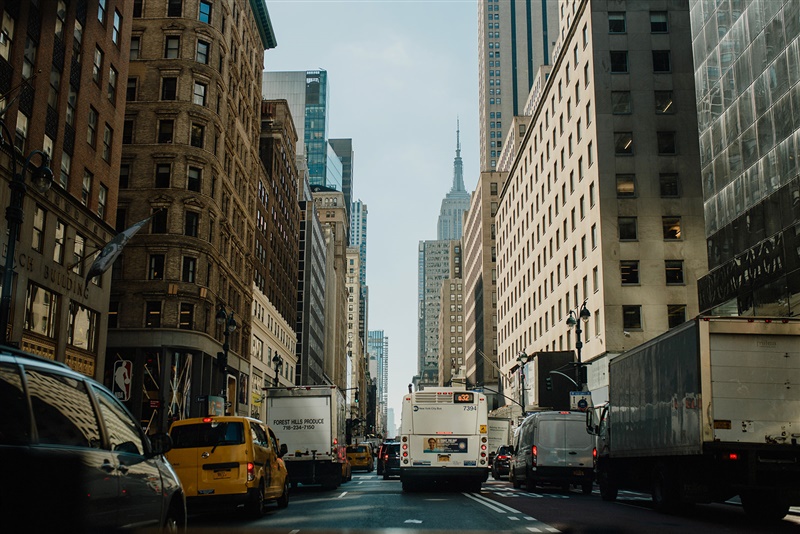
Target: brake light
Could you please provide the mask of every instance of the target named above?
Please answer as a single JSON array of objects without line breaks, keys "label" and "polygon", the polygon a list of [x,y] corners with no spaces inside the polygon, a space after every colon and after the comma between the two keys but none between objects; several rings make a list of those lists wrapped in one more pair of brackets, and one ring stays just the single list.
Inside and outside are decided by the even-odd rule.
[{"label": "brake light", "polygon": [[739,457],[738,453],[728,453],[724,458],[728,460],[734,461],[739,460]]},{"label": "brake light", "polygon": [[536,445],[533,445],[531,449],[531,456],[532,466],[536,466],[537,464],[537,456],[538,450]]},{"label": "brake light", "polygon": [[386,453],[383,458],[384,458],[384,461],[387,461],[389,457],[388,453],[387,455]]},{"label": "brake light", "polygon": [[597,458],[597,449],[595,448],[593,448],[592,455],[594,460],[598,459]]},{"label": "brake light", "polygon": [[254,463],[248,461],[247,466],[247,480],[252,482],[255,478],[255,467]]},{"label": "brake light", "polygon": [[509,459],[509,456],[505,455],[499,455],[495,458],[499,460],[504,460]]},{"label": "brake light", "polygon": [[484,444],[482,445],[481,446],[481,450],[485,451],[487,448],[488,447]]},{"label": "brake light", "polygon": [[208,423],[212,422],[213,419],[209,417],[206,417],[202,419],[203,423]]}]

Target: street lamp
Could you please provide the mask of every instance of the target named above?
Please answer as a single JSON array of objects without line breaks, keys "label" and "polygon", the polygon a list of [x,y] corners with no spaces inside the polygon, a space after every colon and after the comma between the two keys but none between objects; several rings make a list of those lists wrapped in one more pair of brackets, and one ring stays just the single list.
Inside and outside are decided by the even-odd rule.
[{"label": "street lamp", "polygon": [[529,357],[525,351],[520,351],[518,354],[517,361],[519,362],[520,374],[521,403],[523,414],[525,414],[525,372],[525,366],[529,359]]},{"label": "street lamp", "polygon": [[[589,311],[586,307],[586,301],[585,299],[578,313],[574,310],[570,310],[569,316],[566,321],[567,326],[571,329],[575,329],[576,335],[576,348],[577,352],[576,375],[576,382],[583,388],[582,372],[581,371],[582,366],[581,351],[583,344],[581,336],[583,331],[581,327],[581,322],[587,323],[591,315]],[[576,317],[580,318],[579,322]]]},{"label": "street lamp", "polygon": [[229,314],[223,305],[221,305],[216,315],[216,321],[218,325],[223,326],[224,342],[222,347],[223,351],[218,353],[218,362],[223,379],[222,396],[225,408],[223,412],[227,413],[227,368],[229,348],[229,335],[237,329],[237,324],[234,318],[234,312],[231,310]]},{"label": "street lamp", "polygon": [[[8,142],[6,138],[13,139],[4,121],[0,121],[0,148],[10,153],[11,158],[13,179],[9,184],[11,192],[10,203],[6,210],[6,219],[8,223],[8,239],[0,304],[0,326],[3,330],[2,339],[5,345],[10,343],[8,327],[13,289],[14,260],[16,244],[20,227],[23,221],[23,204],[27,189],[25,179],[30,166],[32,185],[41,194],[46,193],[52,185],[53,179],[53,171],[48,167],[49,156],[41,150],[32,150],[26,158],[14,144]],[[31,159],[37,155],[41,158],[40,166],[31,165]],[[18,159],[25,160],[19,173],[17,165]]]},{"label": "street lamp", "polygon": [[283,357],[276,353],[272,360],[273,364],[274,362],[275,368],[274,387],[277,387],[278,385],[279,374],[283,366],[284,362]]}]

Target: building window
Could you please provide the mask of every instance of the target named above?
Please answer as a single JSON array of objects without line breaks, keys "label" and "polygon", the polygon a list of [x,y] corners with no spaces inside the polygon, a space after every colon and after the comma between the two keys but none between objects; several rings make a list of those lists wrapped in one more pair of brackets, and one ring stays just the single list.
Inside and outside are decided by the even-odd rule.
[{"label": "building window", "polygon": [[96,312],[80,304],[73,302],[69,316],[67,339],[68,344],[77,348],[91,352],[96,351],[99,314]]},{"label": "building window", "polygon": [[3,12],[2,26],[0,29],[0,35],[2,35],[2,39],[0,39],[0,57],[4,58],[7,62],[9,60],[10,52],[14,37],[15,19],[13,19],[7,11]]},{"label": "building window", "polygon": [[673,96],[672,91],[654,91],[655,101],[655,114],[665,114],[674,112],[673,105]]},{"label": "building window", "polygon": [[15,145],[20,151],[24,153],[28,131],[28,125],[29,119],[23,112],[18,112],[15,135]]},{"label": "building window", "polygon": [[612,103],[612,114],[630,114],[632,111],[631,91],[612,91],[611,95]]},{"label": "building window", "polygon": [[209,64],[209,50],[210,46],[209,43],[201,40],[197,40],[196,57],[196,61],[203,64]]},{"label": "building window", "polygon": [[622,305],[623,319],[623,328],[627,330],[642,330],[641,317],[641,306],[637,305]]},{"label": "building window", "polygon": [[609,33],[626,33],[626,12],[609,12],[608,15]]},{"label": "building window", "polygon": [[123,131],[122,144],[132,144],[133,142],[134,121],[131,119],[126,119],[123,124]]},{"label": "building window", "polygon": [[107,0],[98,0],[98,11],[97,15],[98,19],[101,23],[101,24],[105,24],[106,18],[106,14],[107,6],[106,8]]},{"label": "building window", "polygon": [[617,156],[624,155],[633,155],[633,149],[632,132],[615,132],[615,153]]},{"label": "building window", "polygon": [[69,176],[71,167],[71,157],[66,151],[62,151],[62,156],[60,172],[59,180],[59,184],[62,188],[67,189]]},{"label": "building window", "polygon": [[81,202],[84,206],[88,206],[92,188],[93,174],[89,170],[85,169],[82,183]]},{"label": "building window", "polygon": [[143,1],[145,0],[133,0],[133,17],[137,18],[141,18],[142,17],[143,7]]},{"label": "building window", "polygon": [[59,300],[59,295],[30,282],[27,287],[26,298],[24,328],[30,331],[53,339],[57,333],[56,322]]},{"label": "building window", "polygon": [[686,321],[686,306],[682,304],[680,305],[667,305],[668,321],[668,327],[671,329],[682,324]]},{"label": "building window", "polygon": [[201,0],[199,8],[199,21],[210,24],[211,23],[212,3],[206,0]]},{"label": "building window", "polygon": [[681,217],[666,216],[668,217],[662,217],[663,236],[664,240],[677,240],[681,239]]},{"label": "building window", "polygon": [[658,153],[661,155],[672,155],[676,154],[676,136],[675,132],[665,132],[661,131],[657,133],[657,139]]},{"label": "building window", "polygon": [[670,50],[652,50],[653,70],[655,72],[670,72],[671,68]]},{"label": "building window", "polygon": [[198,237],[199,218],[199,214],[188,210],[185,214],[185,222],[184,235],[191,237]]},{"label": "building window", "polygon": [[61,79],[61,74],[57,68],[53,67],[51,70],[50,79],[50,83],[48,97],[48,105],[55,110],[59,109],[58,108],[58,99],[60,87]]},{"label": "building window", "polygon": [[96,136],[98,116],[98,112],[94,108],[90,106],[88,115],[87,128],[87,134],[86,139],[88,144],[94,148],[96,145]]},{"label": "building window", "polygon": [[197,259],[193,257],[187,257],[189,256],[183,258],[182,273],[182,281],[189,283],[194,283],[196,278],[196,267]]},{"label": "building window", "polygon": [[145,327],[159,328],[161,325],[161,301],[147,301],[145,308],[146,315],[145,320]]},{"label": "building window", "polygon": [[129,187],[130,167],[130,163],[124,163],[120,165],[119,182],[119,189],[126,189]]},{"label": "building window", "polygon": [[108,322],[107,324],[108,328],[118,328],[119,305],[119,301],[113,300],[109,302],[109,307],[107,317]]},{"label": "building window", "polygon": [[139,59],[140,55],[141,43],[141,36],[132,36],[130,43],[130,50],[129,59],[134,60]]},{"label": "building window", "polygon": [[126,101],[135,101],[137,97],[138,87],[138,78],[128,78],[127,82],[126,95]]},{"label": "building window", "polygon": [[37,204],[35,208],[33,223],[33,227],[31,248],[36,251],[41,253],[43,251],[44,233],[46,218],[46,212],[42,207]]},{"label": "building window", "polygon": [[635,174],[616,174],[616,182],[617,198],[632,198],[636,197],[636,185]]},{"label": "building window", "polygon": [[172,143],[173,137],[174,120],[159,120],[158,139],[158,143]]},{"label": "building window", "polygon": [[679,197],[679,175],[676,173],[663,173],[659,175],[660,189],[660,196],[663,198],[675,198]]},{"label": "building window", "polygon": [[180,37],[176,36],[169,36],[166,38],[165,49],[165,58],[170,59],[175,59],[179,57]]},{"label": "building window", "polygon": [[652,33],[664,33],[668,31],[668,19],[667,12],[650,12],[650,24]]},{"label": "building window", "polygon": [[637,217],[618,217],[619,238],[620,240],[627,241],[637,240]]},{"label": "building window", "polygon": [[119,46],[120,33],[121,29],[121,16],[119,11],[115,10],[112,31],[112,41],[115,45]]},{"label": "building window", "polygon": [[109,69],[109,75],[107,93],[108,98],[111,103],[115,105],[116,99],[116,92],[118,73],[116,69],[112,65]]},{"label": "building window", "polygon": [[76,233],[73,245],[73,255],[72,259],[73,265],[72,271],[79,276],[83,276],[83,264],[85,244],[85,238],[80,234]]},{"label": "building window", "polygon": [[59,264],[63,264],[64,258],[64,249],[66,225],[61,219],[56,220],[54,249],[53,254],[53,261]]},{"label": "building window", "polygon": [[68,86],[68,91],[67,106],[65,118],[66,123],[74,127],[75,109],[77,102],[77,95],[76,91],[71,84],[67,84]]},{"label": "building window", "polygon": [[108,192],[108,188],[104,185],[100,185],[98,193],[98,206],[97,210],[98,216],[102,219],[104,219],[105,212]]},{"label": "building window", "polygon": [[157,164],[156,167],[155,188],[169,188],[171,180],[171,168],[170,164]]},{"label": "building window", "polygon": [[162,254],[152,254],[149,259],[148,278],[150,280],[164,280],[164,272],[165,256]]},{"label": "building window", "polygon": [[620,263],[621,281],[622,285],[639,285],[639,260],[621,260]]},{"label": "building window", "polygon": [[161,100],[176,100],[177,96],[177,78],[173,77],[162,78]]},{"label": "building window", "polygon": [[201,188],[201,176],[202,172],[200,168],[190,166],[188,170],[187,189],[191,191],[200,192]]},{"label": "building window", "polygon": [[683,260],[665,260],[666,285],[680,285],[684,284],[683,267]]},{"label": "building window", "polygon": [[610,51],[611,69],[611,73],[628,73],[628,51]]},{"label": "building window", "polygon": [[182,0],[168,0],[168,7],[167,16],[172,17],[182,17]]},{"label": "building window", "polygon": [[167,210],[163,208],[155,209],[154,208],[150,226],[151,228],[151,234],[163,234],[167,233]]},{"label": "building window", "polygon": [[103,141],[102,157],[106,162],[110,162],[111,152],[113,140],[113,131],[106,122],[104,130]]},{"label": "building window", "polygon": [[179,326],[180,329],[185,329],[189,330],[193,328],[193,317],[194,305],[190,303],[181,303],[180,309]]},{"label": "building window", "polygon": [[193,103],[197,105],[204,106],[206,105],[206,95],[207,87],[205,83],[195,82],[194,85]]},{"label": "building window", "polygon": [[101,78],[101,74],[104,54],[102,50],[98,47],[96,47],[93,60],[93,64],[92,77],[93,81],[99,85]]},{"label": "building window", "polygon": [[190,145],[196,147],[203,148],[204,144],[204,126],[192,122],[191,128],[191,132]]}]

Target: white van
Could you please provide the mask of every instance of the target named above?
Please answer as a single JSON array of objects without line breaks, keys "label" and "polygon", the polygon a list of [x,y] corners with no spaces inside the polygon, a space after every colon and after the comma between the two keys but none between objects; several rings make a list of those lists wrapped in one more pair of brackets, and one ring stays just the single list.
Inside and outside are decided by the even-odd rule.
[{"label": "white van", "polygon": [[595,454],[594,437],[586,432],[585,413],[565,411],[536,412],[524,420],[514,435],[513,452],[510,468],[509,478],[515,488],[525,484],[529,492],[537,485],[548,484],[560,485],[564,489],[568,489],[571,484],[580,484],[584,494],[591,494],[594,477],[594,464]]}]

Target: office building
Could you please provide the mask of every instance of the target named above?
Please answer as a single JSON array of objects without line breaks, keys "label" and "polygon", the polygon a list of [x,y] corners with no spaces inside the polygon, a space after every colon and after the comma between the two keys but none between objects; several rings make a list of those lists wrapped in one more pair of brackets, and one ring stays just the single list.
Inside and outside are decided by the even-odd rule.
[{"label": "office building", "polygon": [[359,200],[352,203],[350,211],[351,215],[350,222],[350,241],[351,245],[357,247],[359,251],[359,276],[361,293],[359,296],[359,334],[365,346],[368,344],[368,288],[366,282],[367,258],[367,225],[368,213],[367,204]]},{"label": "office building", "polygon": [[338,139],[329,139],[330,146],[341,163],[341,190],[344,195],[348,213],[348,219],[352,220],[353,215],[350,211],[353,203],[353,194],[354,190],[353,175],[353,165],[354,159],[353,144],[353,140],[349,138],[342,138]]},{"label": "office building", "polygon": [[437,240],[456,240],[461,239],[463,228],[463,214],[469,207],[470,196],[464,187],[463,168],[463,162],[461,157],[460,128],[457,128],[457,141],[456,154],[454,161],[453,183],[451,189],[442,201],[437,226]]},{"label": "office building", "polygon": [[376,396],[377,400],[376,417],[376,432],[386,436],[395,436],[391,430],[387,418],[388,409],[388,385],[389,363],[389,339],[383,330],[371,330],[368,334],[368,342],[369,368],[370,376],[377,378],[377,387]]}]

